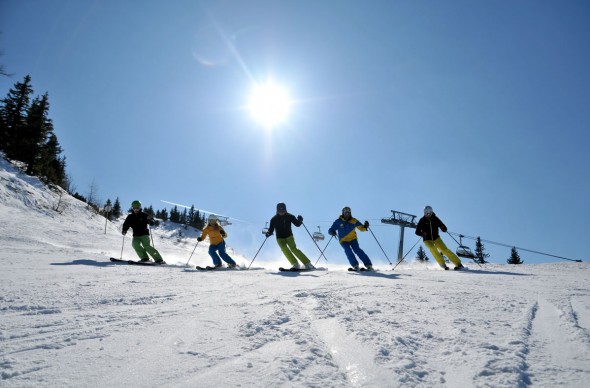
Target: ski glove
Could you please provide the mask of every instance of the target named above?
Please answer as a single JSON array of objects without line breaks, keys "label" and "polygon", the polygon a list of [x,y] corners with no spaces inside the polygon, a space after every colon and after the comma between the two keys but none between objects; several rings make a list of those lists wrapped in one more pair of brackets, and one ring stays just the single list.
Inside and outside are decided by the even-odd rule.
[{"label": "ski glove", "polygon": [[329,233],[331,236],[336,237],[337,235],[336,231],[333,231]]},{"label": "ski glove", "polygon": [[447,228],[445,227],[441,227],[442,232],[445,233],[447,232]]},{"label": "ski glove", "polygon": [[369,227],[369,222],[367,221],[365,221],[364,226],[367,230]]},{"label": "ski glove", "polygon": [[271,236],[273,234],[269,232],[266,232],[265,235],[267,238]]},{"label": "ski glove", "polygon": [[299,222],[303,222],[303,217],[300,215],[299,214],[297,218]]},{"label": "ski glove", "polygon": [[127,231],[128,230],[122,230],[122,235],[126,235]]},{"label": "ski glove", "polygon": [[198,237],[197,240],[199,242],[203,241],[202,237]]}]

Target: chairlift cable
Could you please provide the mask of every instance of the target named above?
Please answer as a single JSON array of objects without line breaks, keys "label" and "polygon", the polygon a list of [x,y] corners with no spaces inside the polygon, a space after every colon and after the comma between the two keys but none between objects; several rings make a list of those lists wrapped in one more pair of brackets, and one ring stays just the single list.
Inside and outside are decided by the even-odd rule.
[{"label": "chairlift cable", "polygon": [[[525,248],[518,247],[513,245],[496,242],[489,240],[485,240],[480,238],[480,241],[491,244],[511,248],[515,248],[519,250],[537,254],[553,257],[565,260],[577,262],[582,262],[582,260],[576,259],[572,259],[556,255],[546,253]],[[462,236],[473,240],[477,240],[477,237],[468,236],[454,232],[448,232],[449,236],[453,234],[457,236]]]}]

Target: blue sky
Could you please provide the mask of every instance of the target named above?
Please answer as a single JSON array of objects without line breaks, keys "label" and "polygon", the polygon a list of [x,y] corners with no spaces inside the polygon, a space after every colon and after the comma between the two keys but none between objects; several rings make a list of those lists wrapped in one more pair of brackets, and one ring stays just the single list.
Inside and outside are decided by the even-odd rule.
[{"label": "blue sky", "polygon": [[[252,257],[263,240],[260,230],[272,216],[277,202],[286,202],[290,212],[303,215],[309,231],[327,230],[344,205],[352,208],[354,217],[372,222],[374,232],[390,259],[395,261],[400,228],[381,224],[380,220],[396,210],[421,216],[424,205],[431,205],[452,232],[575,259],[589,258],[583,247],[588,228],[590,89],[590,4],[584,1],[446,1],[166,1],[29,1],[3,0],[0,4],[0,59],[13,78],[0,77],[0,91],[3,97],[11,86],[29,73],[36,94],[49,93],[50,115],[67,160],[67,168],[79,192],[85,195],[94,180],[102,199],[119,197],[125,205],[136,198],[157,208],[171,208],[164,200],[210,210],[242,220],[231,226],[228,245]],[[254,87],[270,79],[286,88],[293,102],[287,120],[271,129],[254,120],[246,105]],[[377,263],[387,262],[374,238],[368,233],[360,235],[360,244]],[[319,253],[302,227],[294,232],[299,245],[314,260]],[[506,262],[510,249],[486,244],[492,262]],[[557,259],[520,251],[525,263],[553,261]],[[336,243],[326,253],[334,262],[346,262]],[[417,241],[411,229],[406,231],[405,251]],[[267,248],[260,255],[281,257],[275,249]],[[443,239],[453,250],[457,244],[445,233]]]}]

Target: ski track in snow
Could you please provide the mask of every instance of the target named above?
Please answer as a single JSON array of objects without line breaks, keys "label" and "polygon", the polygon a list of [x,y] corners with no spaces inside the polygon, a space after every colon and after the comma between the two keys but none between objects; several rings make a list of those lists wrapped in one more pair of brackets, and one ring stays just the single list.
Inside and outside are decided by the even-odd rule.
[{"label": "ski track in snow", "polygon": [[[462,272],[442,271],[432,266],[401,264],[394,273],[384,266],[374,273],[349,273],[346,264],[329,266],[329,270],[301,273],[278,273],[278,263],[257,262],[253,271],[196,271],[193,266],[210,263],[205,242],[196,247],[190,269],[184,266],[195,245],[196,232],[186,231],[186,240],[177,241],[174,228],[166,225],[153,229],[156,245],[171,265],[152,268],[113,263],[107,257],[121,255],[120,221],[109,225],[104,234],[104,218],[88,213],[84,205],[70,197],[64,197],[57,213],[58,194],[2,162],[0,173],[0,267],[0,386],[5,387],[78,387],[82,386],[317,387],[585,387],[590,375],[590,269],[586,263],[566,263],[526,266],[489,265]],[[135,258],[128,239],[122,257]],[[251,261],[232,251],[232,257],[243,265]]]}]

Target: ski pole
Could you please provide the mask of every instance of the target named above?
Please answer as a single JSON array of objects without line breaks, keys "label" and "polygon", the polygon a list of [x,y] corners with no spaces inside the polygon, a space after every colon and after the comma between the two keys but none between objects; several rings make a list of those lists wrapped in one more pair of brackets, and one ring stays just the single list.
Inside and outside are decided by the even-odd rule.
[{"label": "ski pole", "polygon": [[267,240],[268,238],[268,236],[267,236],[260,247],[253,259],[247,268],[249,271],[250,267],[256,258],[258,254]]},{"label": "ski pole", "polygon": [[374,234],[370,228],[367,228],[371,233],[384,254],[390,264],[391,265],[393,266],[392,262],[391,262],[381,245]]},{"label": "ski pole", "polygon": [[[321,252],[322,252],[318,258],[314,266],[317,265],[324,252],[329,244],[333,238],[334,236],[332,235],[331,237],[324,248]],[[324,257],[325,259],[325,256]],[[327,262],[327,259],[326,260]]]},{"label": "ski pole", "polygon": [[150,236],[152,244],[152,247],[155,248],[154,242],[153,239],[153,234],[151,233],[151,229],[148,223],[148,229]]},{"label": "ski pole", "polygon": [[199,242],[198,240],[197,243],[194,248],[189,257],[189,259],[188,259],[186,264],[184,265],[187,266],[188,266],[188,262],[189,264],[191,257],[192,259],[192,256],[195,251],[197,246],[198,246]]},{"label": "ski pole", "polygon": [[327,263],[328,261],[326,257],[321,249],[317,243],[316,240],[314,240],[311,234],[303,222],[300,224],[302,224],[310,237],[320,252],[320,259],[323,255]]},{"label": "ski pole", "polygon": [[123,237],[123,241],[121,251],[120,258],[122,261],[122,256],[124,245],[124,243],[126,235],[124,233]]},{"label": "ski pole", "polygon": [[401,259],[402,260],[399,260],[397,264],[393,267],[392,272],[403,260],[404,262],[405,257],[410,253],[420,240],[421,238],[420,236],[416,242]]}]

